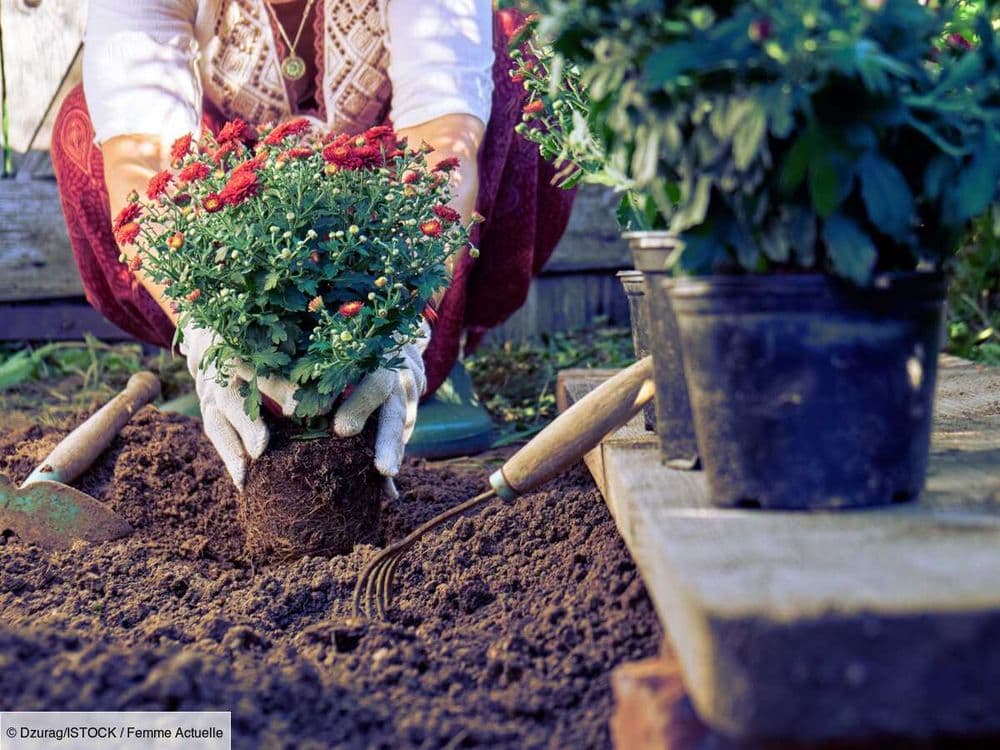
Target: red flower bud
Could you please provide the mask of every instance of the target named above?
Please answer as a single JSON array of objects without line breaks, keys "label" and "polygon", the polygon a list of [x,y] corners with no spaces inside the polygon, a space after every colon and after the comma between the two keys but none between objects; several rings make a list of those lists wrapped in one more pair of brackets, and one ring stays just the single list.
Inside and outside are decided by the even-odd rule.
[{"label": "red flower bud", "polygon": [[130,259],[129,263],[129,267],[131,271],[135,272],[142,268],[142,259],[139,255],[135,255]]},{"label": "red flower bud", "polygon": [[523,111],[524,115],[534,115],[543,112],[545,108],[544,102],[537,99],[530,102],[524,106]]},{"label": "red flower bud", "polygon": [[358,300],[343,303],[339,308],[338,311],[341,315],[347,318],[353,317],[359,313],[363,306],[363,302]]},{"label": "red flower bud", "polygon": [[771,22],[769,18],[763,17],[752,22],[748,30],[748,34],[751,40],[755,42],[759,42],[764,41],[771,37],[773,31]]},{"label": "red flower bud", "polygon": [[458,167],[460,163],[458,157],[452,156],[441,160],[434,166],[433,171],[437,172],[448,171]]},{"label": "red flower bud", "polygon": [[201,290],[196,288],[186,296],[187,301],[192,302],[192,303],[199,299],[202,294]]},{"label": "red flower bud", "polygon": [[324,306],[324,302],[321,296],[317,296],[312,299],[308,302],[307,308],[309,312],[315,313],[321,310]]},{"label": "red flower bud", "polygon": [[184,237],[183,233],[179,232],[175,232],[168,238],[166,243],[170,248],[175,249],[179,249],[183,246],[184,242]]}]

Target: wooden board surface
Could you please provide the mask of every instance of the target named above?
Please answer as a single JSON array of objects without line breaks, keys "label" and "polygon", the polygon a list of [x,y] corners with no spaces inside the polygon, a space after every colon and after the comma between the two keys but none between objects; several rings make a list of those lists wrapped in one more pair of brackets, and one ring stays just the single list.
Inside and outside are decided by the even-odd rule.
[{"label": "wooden board surface", "polygon": [[55,182],[48,180],[0,180],[0,302],[81,297],[83,293],[76,266],[73,260]]},{"label": "wooden board surface", "polygon": [[[710,509],[702,472],[677,472],[662,466],[652,437],[618,432],[587,457],[673,643],[695,706],[709,723],[729,735],[822,739],[860,730],[920,734],[935,732],[1000,731],[1000,678],[1000,369],[987,369],[948,357],[942,361],[931,465],[926,494],[916,503],[873,511],[802,513]],[[577,399],[595,385],[593,376],[563,377],[564,402]]]},{"label": "wooden board surface", "polygon": [[2,27],[6,84],[5,97],[9,115],[10,148],[23,155],[33,144],[39,148],[48,148],[48,133],[40,130],[82,42],[87,4],[78,0],[4,0],[0,5],[0,23]]}]

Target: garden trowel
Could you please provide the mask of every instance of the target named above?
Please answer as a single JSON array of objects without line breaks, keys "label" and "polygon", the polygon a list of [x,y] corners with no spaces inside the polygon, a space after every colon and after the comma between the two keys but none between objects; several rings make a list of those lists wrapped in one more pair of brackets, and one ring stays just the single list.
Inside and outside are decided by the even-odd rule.
[{"label": "garden trowel", "polygon": [[81,475],[106,448],[135,412],[156,398],[160,391],[160,382],[154,374],[144,371],[132,375],[124,389],[60,442],[19,488],[0,476],[0,532],[9,530],[25,541],[33,542],[47,548],[66,548],[75,540],[98,542],[120,538],[131,533],[132,529],[125,519],[91,496],[65,484]]}]

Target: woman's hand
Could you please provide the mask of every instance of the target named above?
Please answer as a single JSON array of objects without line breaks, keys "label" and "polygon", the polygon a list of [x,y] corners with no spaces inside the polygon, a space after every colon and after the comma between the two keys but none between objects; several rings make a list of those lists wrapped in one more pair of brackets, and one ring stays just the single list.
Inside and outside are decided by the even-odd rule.
[{"label": "woman's hand", "polygon": [[428,167],[432,167],[445,158],[454,157],[459,158],[459,167],[451,172],[454,192],[451,206],[461,214],[463,221],[468,224],[475,210],[479,187],[478,154],[485,131],[485,124],[475,116],[464,114],[442,116],[416,126],[399,129],[398,134],[406,138],[412,148],[418,148],[423,141],[435,148],[427,157]]}]

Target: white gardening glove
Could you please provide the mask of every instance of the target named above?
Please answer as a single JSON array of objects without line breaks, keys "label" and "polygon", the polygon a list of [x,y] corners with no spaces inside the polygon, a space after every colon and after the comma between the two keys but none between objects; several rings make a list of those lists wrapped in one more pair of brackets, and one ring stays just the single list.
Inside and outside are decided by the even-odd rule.
[{"label": "white gardening glove", "polygon": [[[204,431],[221,457],[237,488],[242,492],[249,460],[259,458],[266,448],[269,440],[269,431],[263,419],[251,420],[244,410],[244,401],[239,392],[242,382],[251,380],[252,374],[244,364],[237,360],[229,363],[225,369],[228,380],[225,386],[217,382],[218,370],[213,364],[202,370],[201,364],[205,351],[219,339],[213,331],[195,327],[190,324],[183,329],[183,339],[179,345],[180,351],[186,356],[189,371],[194,379],[201,410]],[[286,416],[293,414],[296,406],[295,395],[298,387],[286,379],[258,377],[258,386],[261,392],[276,402]]]},{"label": "white gardening glove", "polygon": [[375,446],[375,467],[386,479],[386,489],[390,496],[398,497],[392,479],[400,469],[406,444],[409,440],[415,425],[419,398],[426,391],[426,378],[422,356],[430,340],[430,328],[426,321],[421,321],[420,332],[414,341],[402,345],[397,353],[403,362],[396,370],[381,368],[365,377],[336,412],[334,418],[334,430],[337,435],[346,437],[359,434],[370,416],[381,406]]}]

